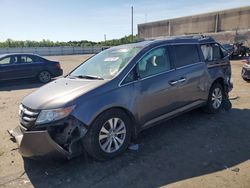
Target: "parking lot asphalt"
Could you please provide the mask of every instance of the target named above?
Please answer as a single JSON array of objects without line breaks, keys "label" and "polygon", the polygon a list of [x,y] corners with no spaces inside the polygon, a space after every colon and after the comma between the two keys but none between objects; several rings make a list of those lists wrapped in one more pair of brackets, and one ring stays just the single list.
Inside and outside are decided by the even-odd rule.
[{"label": "parking lot asphalt", "polygon": [[[0,83],[0,181],[0,187],[54,187],[58,186],[63,187],[159,187],[163,186],[170,187],[233,187],[250,187],[250,83],[244,81],[240,75],[242,65],[240,61],[231,61],[232,67],[232,79],[234,88],[230,95],[232,104],[232,108],[229,112],[223,111],[215,115],[211,115],[204,113],[198,109],[185,114],[160,124],[141,133],[138,141],[139,145],[139,149],[135,151],[129,150],[122,155],[112,160],[104,162],[97,162],[85,154],[70,161],[40,161],[28,159],[24,159],[19,155],[16,144],[11,141],[7,131],[18,125],[18,110],[19,104],[23,97],[40,87],[42,85],[35,81],[12,81],[5,83]],[[89,57],[89,55],[81,55],[77,56],[61,56],[47,57],[50,59],[60,61],[65,74]]]}]

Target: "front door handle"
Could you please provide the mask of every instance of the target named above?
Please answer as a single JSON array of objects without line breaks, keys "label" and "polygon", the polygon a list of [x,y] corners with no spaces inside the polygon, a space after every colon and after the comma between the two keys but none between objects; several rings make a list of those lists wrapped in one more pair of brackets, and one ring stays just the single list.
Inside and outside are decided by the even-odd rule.
[{"label": "front door handle", "polygon": [[178,82],[177,80],[173,80],[168,83],[172,86],[173,86],[179,83]]}]

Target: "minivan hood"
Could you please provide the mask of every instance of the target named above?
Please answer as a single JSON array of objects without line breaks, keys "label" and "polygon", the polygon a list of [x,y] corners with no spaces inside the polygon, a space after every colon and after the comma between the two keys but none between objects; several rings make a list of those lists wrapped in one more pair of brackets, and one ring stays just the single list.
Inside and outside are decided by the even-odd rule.
[{"label": "minivan hood", "polygon": [[29,108],[36,110],[47,109],[52,109],[64,107],[67,104],[71,102],[78,97],[102,85],[108,81],[106,80],[94,80],[78,79],[62,78],[45,85],[23,99],[22,104]]}]

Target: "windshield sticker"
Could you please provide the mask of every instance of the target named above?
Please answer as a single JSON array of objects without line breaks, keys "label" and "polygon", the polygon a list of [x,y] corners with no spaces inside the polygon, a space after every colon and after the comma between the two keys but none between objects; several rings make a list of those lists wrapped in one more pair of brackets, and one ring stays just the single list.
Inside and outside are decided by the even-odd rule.
[{"label": "windshield sticker", "polygon": [[124,53],[128,52],[128,49],[121,49],[117,51],[119,52],[123,52]]},{"label": "windshield sticker", "polygon": [[109,58],[105,58],[104,61],[107,62],[113,62],[118,60],[120,58],[118,57],[107,57]]}]

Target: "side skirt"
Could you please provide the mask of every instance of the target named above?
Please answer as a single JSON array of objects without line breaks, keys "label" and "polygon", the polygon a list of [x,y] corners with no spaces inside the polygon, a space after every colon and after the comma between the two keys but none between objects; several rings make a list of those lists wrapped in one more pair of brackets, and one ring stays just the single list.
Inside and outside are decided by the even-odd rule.
[{"label": "side skirt", "polygon": [[199,100],[187,105],[172,111],[168,113],[162,115],[151,120],[147,122],[143,125],[142,124],[140,132],[141,131],[150,127],[152,127],[162,122],[170,119],[192,110],[197,108],[200,107],[204,106],[207,103]]}]

